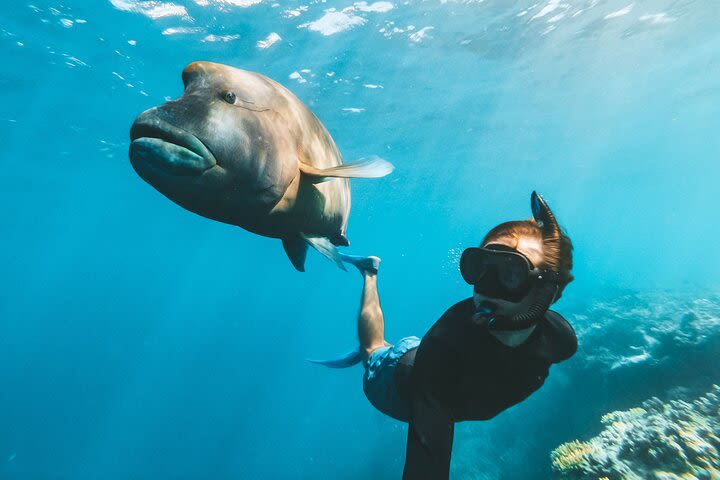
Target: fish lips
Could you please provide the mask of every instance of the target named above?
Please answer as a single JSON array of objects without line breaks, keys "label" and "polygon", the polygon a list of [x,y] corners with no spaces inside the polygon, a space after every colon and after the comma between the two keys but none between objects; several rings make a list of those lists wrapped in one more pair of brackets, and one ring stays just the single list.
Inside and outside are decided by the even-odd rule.
[{"label": "fish lips", "polygon": [[217,165],[216,159],[212,153],[197,137],[186,131],[157,118],[147,119],[140,118],[134,123],[130,132],[131,141],[129,155],[131,162],[136,169],[145,167],[149,165],[170,175],[183,176],[198,176]]}]

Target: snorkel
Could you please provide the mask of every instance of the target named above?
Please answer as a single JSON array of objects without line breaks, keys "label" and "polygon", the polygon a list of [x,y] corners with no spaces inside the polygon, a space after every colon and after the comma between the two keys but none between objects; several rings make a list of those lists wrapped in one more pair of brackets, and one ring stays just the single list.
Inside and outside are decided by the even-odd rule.
[{"label": "snorkel", "polygon": [[[476,313],[477,320],[486,319],[488,328],[500,331],[515,331],[524,330],[534,326],[544,315],[558,295],[560,282],[560,273],[555,269],[547,270],[544,275],[536,278],[540,285],[532,290],[533,301],[530,307],[525,312],[509,317],[499,317],[493,316],[493,312],[482,304]],[[534,218],[541,230],[544,250],[559,250],[561,246],[561,232],[558,223],[548,205],[534,190],[531,196],[531,207]]]}]

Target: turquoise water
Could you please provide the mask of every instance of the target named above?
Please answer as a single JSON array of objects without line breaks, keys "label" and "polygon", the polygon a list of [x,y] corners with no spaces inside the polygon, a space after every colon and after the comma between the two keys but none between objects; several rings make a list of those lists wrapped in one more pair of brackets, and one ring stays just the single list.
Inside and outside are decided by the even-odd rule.
[{"label": "turquoise water", "polygon": [[[720,4],[715,0],[419,1],[370,3],[203,0],[170,3],[128,0],[78,1],[9,2],[0,18],[0,136],[3,145],[0,220],[0,479],[112,479],[399,478],[404,457],[406,427],[374,411],[362,394],[360,368],[331,372],[305,363],[307,357],[329,356],[353,348],[360,281],[311,251],[304,274],[294,272],[279,242],[193,215],[164,198],[135,174],[127,158],[130,125],[139,112],[182,94],[181,70],[193,60],[208,60],[259,72],[286,85],[318,115],[347,160],[376,154],[394,163],[397,171],[382,180],[354,180],[347,252],[382,256],[380,287],[388,340],[423,334],[447,307],[471,293],[457,271],[459,254],[500,221],[529,217],[529,194],[534,188],[544,195],[575,243],[575,280],[556,307],[561,312],[580,312],[595,300],[630,291],[706,291],[720,284],[720,227],[715,206],[720,176]],[[583,432],[554,426],[585,404],[558,394],[567,365],[554,366],[548,383],[528,401],[486,424],[462,425],[456,437],[453,468],[457,478],[549,479],[548,449]],[[528,444],[522,457],[509,447]],[[589,353],[582,348],[570,365]]]}]

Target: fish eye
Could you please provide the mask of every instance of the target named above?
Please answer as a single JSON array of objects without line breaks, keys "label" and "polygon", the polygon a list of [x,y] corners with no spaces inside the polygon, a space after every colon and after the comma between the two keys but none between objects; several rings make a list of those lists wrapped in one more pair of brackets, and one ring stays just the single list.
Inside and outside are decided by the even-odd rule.
[{"label": "fish eye", "polygon": [[234,104],[236,100],[236,94],[233,92],[229,91],[224,94],[224,99],[227,103],[232,104]]}]

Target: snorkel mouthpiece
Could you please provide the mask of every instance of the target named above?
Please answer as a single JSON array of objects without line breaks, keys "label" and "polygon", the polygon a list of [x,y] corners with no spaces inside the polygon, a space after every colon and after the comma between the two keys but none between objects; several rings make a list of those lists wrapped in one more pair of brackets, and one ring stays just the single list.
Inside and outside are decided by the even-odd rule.
[{"label": "snorkel mouthpiece", "polygon": [[492,304],[488,301],[481,301],[476,307],[476,314],[481,315],[491,315],[494,313],[495,309],[494,305]]},{"label": "snorkel mouthpiece", "polygon": [[[559,289],[559,272],[551,270],[550,274],[555,278],[544,278],[541,286],[534,295],[536,299],[526,312],[509,317],[502,317],[494,318],[488,323],[489,327],[498,330],[523,330],[534,326],[543,316],[555,299]],[[546,255],[548,250],[559,250],[561,245],[560,238],[560,227],[554,215],[547,204],[534,190],[531,195],[531,206],[533,217],[541,228],[543,239],[543,247]]]},{"label": "snorkel mouthpiece", "polygon": [[494,315],[495,309],[493,305],[486,301],[483,301],[477,304],[472,320],[476,325],[485,324],[491,325],[492,322],[494,322]]}]

